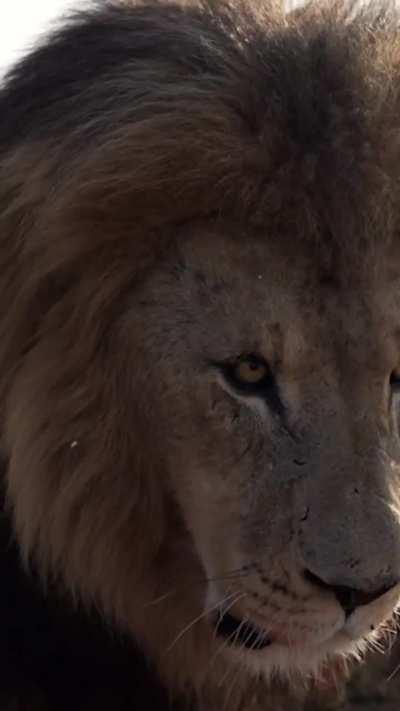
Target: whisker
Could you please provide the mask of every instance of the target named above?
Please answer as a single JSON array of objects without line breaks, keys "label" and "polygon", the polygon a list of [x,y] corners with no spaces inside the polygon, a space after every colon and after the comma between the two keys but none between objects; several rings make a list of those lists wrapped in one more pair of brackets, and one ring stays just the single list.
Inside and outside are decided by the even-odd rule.
[{"label": "whisker", "polygon": [[368,643],[372,651],[377,652],[383,654],[386,652],[385,645],[381,642],[378,640],[368,640]]},{"label": "whisker", "polygon": [[195,618],[179,632],[179,633],[167,648],[164,653],[165,654],[171,651],[171,650],[177,643],[196,623],[200,621],[206,617],[212,612],[220,607],[226,600],[231,598],[238,594],[236,592],[224,597],[223,601],[219,601],[209,609],[203,610],[203,612]]},{"label": "whisker", "polygon": [[[216,659],[222,651],[228,647],[230,643],[234,636],[238,634],[238,630],[234,630],[226,639],[224,639],[221,643],[216,650],[212,655],[207,665],[205,673],[205,679]],[[244,597],[246,597],[246,593],[241,593],[225,610],[225,614],[240,600]],[[218,684],[219,688],[226,676],[225,674]],[[217,637],[217,632],[218,624],[215,629],[214,638],[215,640]]]},{"label": "whisker", "polygon": [[145,609],[151,606],[155,606],[155,605],[159,604],[179,591],[179,587],[175,589],[171,590],[148,602],[144,605],[144,609]]},{"label": "whisker", "polygon": [[[221,642],[217,649],[212,655],[208,663],[204,673],[204,679],[205,681],[213,666],[213,664],[221,652],[228,647],[232,639],[238,634],[238,630],[234,630],[228,637]],[[236,599],[226,608],[225,613],[229,611],[232,607],[235,604],[241,599],[246,596],[246,593],[240,593]],[[223,676],[218,682],[218,689],[222,686],[225,679],[232,669],[228,668],[227,672]],[[214,638],[216,641],[216,635],[214,632]]]},{"label": "whisker", "polygon": [[[229,707],[229,702],[232,696],[233,692],[241,677],[239,673],[236,673],[234,677],[233,681],[228,692],[227,693],[225,698],[223,710],[228,709]],[[245,638],[240,646],[240,649],[245,649],[247,641],[250,639],[252,634],[253,634],[253,630],[251,629],[248,634]],[[242,625],[247,623],[248,621],[246,618],[239,627],[237,633],[239,634]]]},{"label": "whisker", "polygon": [[[232,665],[232,668],[228,668],[227,672],[221,681],[220,686],[224,686],[223,685],[231,673],[234,677],[233,682],[225,697],[224,705],[223,707],[223,711],[229,707],[227,705],[231,695],[231,692],[234,686],[237,679],[237,670],[235,665]],[[233,635],[233,644],[235,644],[240,634],[242,627],[246,624],[247,620],[245,618],[240,624],[238,628]]]},{"label": "whisker", "polygon": [[144,609],[151,606],[159,604],[169,597],[170,597],[180,592],[193,586],[207,583],[223,581],[234,581],[248,577],[252,571],[247,570],[247,566],[243,566],[242,568],[234,569],[223,574],[212,578],[205,577],[196,579],[176,588],[172,589],[148,602],[144,605]]},{"label": "whisker", "polygon": [[265,631],[265,632],[260,629],[252,646],[250,651],[253,651],[261,641],[262,641],[265,634],[269,637],[269,631]]},{"label": "whisker", "polygon": [[395,668],[386,679],[386,683],[390,683],[400,670],[400,663],[398,663]]},{"label": "whisker", "polygon": [[224,606],[223,610],[222,608],[222,604],[220,609],[219,610],[219,619],[214,631],[214,640],[218,635],[218,627],[221,622],[222,622],[224,615],[226,615],[229,610],[240,600],[247,596],[247,594],[243,592],[244,593],[237,593],[238,597],[232,601],[230,601],[228,606]]},{"label": "whisker", "polygon": [[[237,633],[236,631],[223,641],[214,655],[213,654],[214,658],[218,656],[222,650],[227,648],[233,639],[233,638]],[[232,671],[231,666],[228,666],[227,670],[219,680],[218,683],[218,688],[223,687],[225,681]],[[207,668],[209,672],[211,666],[211,659]]]}]

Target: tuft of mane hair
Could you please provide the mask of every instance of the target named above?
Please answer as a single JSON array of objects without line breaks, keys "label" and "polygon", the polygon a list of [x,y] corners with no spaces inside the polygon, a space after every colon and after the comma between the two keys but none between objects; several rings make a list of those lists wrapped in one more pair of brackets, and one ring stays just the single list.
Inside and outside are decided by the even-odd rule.
[{"label": "tuft of mane hair", "polygon": [[[149,427],[149,404],[140,392],[146,375],[137,368],[133,400],[131,354],[124,348],[122,333],[128,300],[166,252],[181,227],[192,220],[227,217],[259,228],[267,220],[284,239],[325,241],[326,260],[362,256],[379,240],[393,236],[394,207],[399,201],[400,46],[397,11],[386,3],[357,9],[353,2],[313,2],[306,8],[286,16],[277,2],[211,0],[203,2],[97,2],[71,15],[7,74],[0,92],[0,414],[1,450],[8,464],[5,484],[8,509],[25,566],[34,565],[44,581],[61,582],[76,599],[95,605],[112,625],[129,632],[151,660],[173,697],[205,699],[213,710],[213,690],[203,688],[194,651],[163,657],[162,624],[174,614],[173,601],[151,611],[144,631],[142,609],[162,588],[171,529],[159,482],[166,463]],[[251,684],[244,681],[231,708],[239,708]],[[185,575],[175,560],[175,576]]]}]

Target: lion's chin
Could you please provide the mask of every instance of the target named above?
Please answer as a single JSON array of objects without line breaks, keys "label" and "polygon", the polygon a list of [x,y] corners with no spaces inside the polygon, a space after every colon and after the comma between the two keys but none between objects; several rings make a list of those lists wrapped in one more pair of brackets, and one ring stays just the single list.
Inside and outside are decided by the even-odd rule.
[{"label": "lion's chin", "polygon": [[258,677],[264,677],[266,681],[279,677],[290,681],[301,680],[317,681],[322,679],[327,668],[332,669],[341,667],[344,671],[349,661],[359,661],[364,655],[368,647],[368,640],[351,640],[342,629],[335,634],[327,641],[313,644],[311,640],[304,643],[288,644],[271,640],[263,649],[256,650],[237,646],[228,646],[226,654],[231,655],[232,661],[244,666],[251,675]]},{"label": "lion's chin", "polygon": [[353,639],[346,629],[346,625],[338,625],[329,638],[322,640],[316,635],[308,635],[302,640],[280,639],[269,636],[252,622],[240,620],[228,614],[215,622],[215,634],[224,640],[225,654],[231,658],[233,663],[243,665],[251,675],[264,677],[268,681],[277,676],[291,680],[297,677],[317,681],[323,679],[327,668],[345,671],[349,662],[361,660],[369,646],[368,637]]},{"label": "lion's chin", "polygon": [[226,640],[225,646],[251,652],[258,653],[263,650],[281,647],[292,653],[299,651],[301,655],[310,648],[316,649],[320,648],[336,637],[337,633],[344,629],[345,623],[344,615],[339,615],[336,623],[323,631],[303,628],[300,633],[294,634],[294,629],[289,624],[271,625],[264,619],[253,613],[251,617],[238,615],[231,612],[220,613],[213,620],[215,635]]},{"label": "lion's chin", "polygon": [[253,614],[251,619],[241,617],[240,613],[219,613],[218,620],[214,620],[214,629],[216,636],[224,639],[223,644],[226,654],[248,668],[249,672],[269,678],[275,675],[287,677],[299,676],[320,679],[324,669],[346,668],[351,661],[360,661],[375,642],[383,642],[387,635],[384,631],[390,628],[389,620],[393,618],[394,611],[399,609],[399,585],[374,602],[356,609],[348,619],[342,612],[332,619],[330,625],[303,626],[301,634],[294,635],[294,628],[287,619],[287,624],[278,626],[266,624],[266,620]]}]

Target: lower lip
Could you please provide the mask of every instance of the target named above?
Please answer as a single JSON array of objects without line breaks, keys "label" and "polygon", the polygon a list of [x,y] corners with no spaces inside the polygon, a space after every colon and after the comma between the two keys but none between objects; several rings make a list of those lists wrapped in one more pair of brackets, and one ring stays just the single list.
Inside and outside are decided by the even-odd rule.
[{"label": "lower lip", "polygon": [[237,619],[227,613],[215,623],[215,628],[218,635],[227,639],[229,644],[234,645],[254,651],[258,651],[270,646],[273,642],[266,634],[249,622]]}]

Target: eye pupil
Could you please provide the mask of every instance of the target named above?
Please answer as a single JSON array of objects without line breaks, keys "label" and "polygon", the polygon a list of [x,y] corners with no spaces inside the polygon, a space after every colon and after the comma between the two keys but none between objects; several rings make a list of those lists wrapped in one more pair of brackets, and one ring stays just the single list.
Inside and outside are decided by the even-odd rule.
[{"label": "eye pupil", "polygon": [[253,356],[242,357],[236,364],[233,370],[233,378],[238,385],[247,386],[258,386],[265,381],[269,374],[269,369],[266,363],[262,360]]}]

